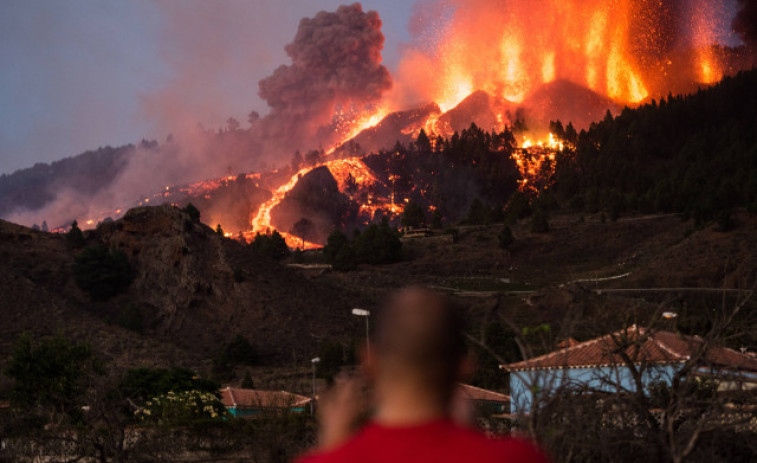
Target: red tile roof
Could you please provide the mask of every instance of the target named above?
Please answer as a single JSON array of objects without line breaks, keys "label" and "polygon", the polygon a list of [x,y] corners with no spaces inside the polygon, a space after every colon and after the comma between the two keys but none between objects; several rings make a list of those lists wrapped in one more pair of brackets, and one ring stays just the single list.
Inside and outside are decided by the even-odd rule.
[{"label": "red tile roof", "polygon": [[479,401],[497,402],[509,404],[511,400],[510,396],[470,385],[459,383],[459,392],[464,395],[464,397],[470,400]]},{"label": "red tile roof", "polygon": [[269,408],[267,409],[300,407],[306,405],[312,400],[307,397],[284,391],[271,391],[244,389],[227,387],[221,390],[221,401],[227,408],[250,409]]},{"label": "red tile roof", "polygon": [[[697,336],[686,336],[666,331],[650,332],[643,328],[634,325],[628,329],[570,346],[542,356],[503,366],[509,371],[610,366],[624,364],[619,348],[622,345],[629,346],[622,350],[635,362],[660,363],[681,363],[686,361],[702,347],[703,339]],[[709,348],[704,363],[726,368],[740,370],[757,371],[757,359],[728,348],[714,346]]]}]

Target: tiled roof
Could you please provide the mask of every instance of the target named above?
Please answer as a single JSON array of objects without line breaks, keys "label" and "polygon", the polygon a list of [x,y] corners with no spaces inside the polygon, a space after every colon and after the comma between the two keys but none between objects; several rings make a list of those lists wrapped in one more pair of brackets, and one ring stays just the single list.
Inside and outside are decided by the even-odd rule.
[{"label": "tiled roof", "polygon": [[459,383],[459,391],[467,398],[470,400],[479,401],[510,403],[511,399],[510,396],[470,385]]},{"label": "tiled roof", "polygon": [[[624,363],[619,347],[626,344],[625,352],[634,362],[661,363],[679,363],[687,361],[701,347],[703,340],[696,336],[687,336],[663,331],[647,333],[645,329],[634,325],[628,329],[573,345],[542,356],[503,366],[510,371],[538,369],[577,368],[619,365]],[[726,368],[740,370],[757,371],[757,359],[725,347],[710,347],[703,363]]]},{"label": "tiled roof", "polygon": [[248,409],[253,408],[257,409],[262,408],[283,408],[300,407],[309,403],[311,399],[307,397],[284,391],[271,391],[244,389],[228,387],[220,390],[222,403],[228,408]]}]

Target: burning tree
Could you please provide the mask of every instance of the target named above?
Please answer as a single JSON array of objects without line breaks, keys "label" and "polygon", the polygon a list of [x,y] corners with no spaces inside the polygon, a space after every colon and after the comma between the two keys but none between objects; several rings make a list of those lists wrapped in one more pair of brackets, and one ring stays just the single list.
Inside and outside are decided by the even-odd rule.
[{"label": "burning tree", "polygon": [[304,250],[305,243],[309,237],[312,237],[315,233],[316,229],[314,223],[310,219],[303,217],[294,224],[291,233],[296,236],[300,238],[302,242],[302,247]]}]

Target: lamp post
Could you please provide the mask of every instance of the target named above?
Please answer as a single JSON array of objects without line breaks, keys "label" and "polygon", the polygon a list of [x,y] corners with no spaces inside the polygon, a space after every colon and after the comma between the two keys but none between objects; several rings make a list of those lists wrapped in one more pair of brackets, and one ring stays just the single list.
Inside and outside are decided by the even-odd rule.
[{"label": "lamp post", "polygon": [[314,403],[316,399],[316,386],[315,382],[316,364],[320,362],[320,357],[316,357],[311,360],[312,368],[312,398],[310,406],[311,410],[311,416],[314,415]]},{"label": "lamp post", "polygon": [[357,308],[352,309],[352,314],[358,316],[365,317],[366,323],[366,355],[368,355],[370,350],[369,335],[369,323],[370,311],[363,309]]}]

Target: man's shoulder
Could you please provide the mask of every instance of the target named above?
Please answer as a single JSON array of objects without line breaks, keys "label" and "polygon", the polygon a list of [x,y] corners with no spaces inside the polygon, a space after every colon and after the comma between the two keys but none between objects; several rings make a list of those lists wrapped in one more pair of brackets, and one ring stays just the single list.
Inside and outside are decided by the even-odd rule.
[{"label": "man's shoulder", "polygon": [[[297,463],[336,463],[358,461],[399,461],[409,453],[416,453],[416,461],[432,461],[436,462],[453,461],[467,461],[489,463],[547,463],[548,461],[542,452],[534,445],[524,440],[513,438],[491,439],[479,431],[453,426],[446,428],[441,440],[412,439],[415,443],[403,442],[393,439],[386,439],[379,433],[369,431],[360,434],[344,445],[332,451],[321,453],[312,453],[300,459]],[[422,450],[417,445],[420,441],[426,441]]]}]

